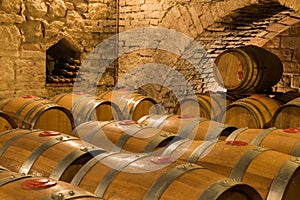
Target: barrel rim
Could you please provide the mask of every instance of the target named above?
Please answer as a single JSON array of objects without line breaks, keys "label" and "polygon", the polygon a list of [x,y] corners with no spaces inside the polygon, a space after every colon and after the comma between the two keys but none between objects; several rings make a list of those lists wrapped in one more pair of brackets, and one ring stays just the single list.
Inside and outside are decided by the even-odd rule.
[{"label": "barrel rim", "polygon": [[[76,127],[73,116],[69,109],[68,109],[63,106],[61,106],[57,104],[53,103],[51,107],[46,107],[42,110],[40,110],[40,115],[35,115],[33,119],[32,118],[31,122],[26,122],[24,123],[29,124],[31,129],[33,129],[35,125],[36,122],[40,116],[41,115],[46,111],[50,110],[55,109],[59,110],[66,114],[70,121],[70,123],[72,130]],[[66,134],[68,134],[67,132]]]},{"label": "barrel rim", "polygon": [[18,128],[18,126],[16,122],[15,123],[15,119],[14,121],[13,118],[9,115],[3,111],[0,110],[0,117],[2,117],[6,120],[7,120],[10,125],[11,125],[12,129]]}]

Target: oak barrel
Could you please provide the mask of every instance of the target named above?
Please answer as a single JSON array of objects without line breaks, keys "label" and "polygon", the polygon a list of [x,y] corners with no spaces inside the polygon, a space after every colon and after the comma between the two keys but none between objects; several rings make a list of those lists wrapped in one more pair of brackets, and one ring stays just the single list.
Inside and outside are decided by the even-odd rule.
[{"label": "oak barrel", "polygon": [[226,141],[236,141],[234,140],[246,142],[253,145],[262,146],[270,148],[277,151],[298,157],[300,157],[300,130],[294,128],[284,129],[278,129],[274,127],[266,129],[255,129],[241,128],[234,131],[229,135]]},{"label": "oak barrel", "polygon": [[30,175],[26,175],[13,172],[0,168],[0,199],[7,200],[35,200],[39,199],[46,200],[67,200],[65,199],[74,200],[93,200],[100,199],[96,195],[81,188],[62,181],[55,180],[48,178],[41,177],[37,177]]},{"label": "oak barrel", "polygon": [[236,101],[232,103],[227,107],[226,111],[220,114],[218,121],[235,126],[239,128],[247,127],[250,128],[263,128],[268,125],[272,118],[276,110],[280,107],[280,103],[274,99],[272,99],[266,96],[256,94],[249,97],[243,98]]},{"label": "oak barrel", "polygon": [[227,50],[220,54],[216,57],[215,62],[214,75],[217,82],[222,86],[227,89],[228,92],[239,93],[245,92],[248,93],[253,93],[262,92],[277,84],[281,77],[283,72],[283,68],[281,60],[276,55],[269,51],[263,48],[257,46],[251,45],[243,46]]},{"label": "oak barrel", "polygon": [[147,115],[141,118],[138,122],[144,126],[148,126],[163,130],[167,132],[173,133],[185,138],[188,138],[196,140],[209,140],[218,138],[223,140],[233,131],[237,129],[236,127],[221,123],[211,120],[204,118],[195,117],[192,115],[183,115],[165,114],[157,115]]},{"label": "oak barrel", "polygon": [[232,96],[226,94],[216,93],[204,93],[202,94],[197,94],[197,96],[193,97],[188,96],[183,99],[180,100],[176,105],[174,109],[174,113],[180,115],[187,114],[191,114],[196,115],[197,112],[197,116],[213,120],[217,120],[221,112],[225,110],[228,105],[237,99]]},{"label": "oak barrel", "polygon": [[74,93],[66,93],[57,95],[50,99],[54,102],[69,109],[73,115],[73,116],[77,126],[81,123],[92,120],[104,121],[116,119],[114,120],[122,120],[123,117],[120,108],[114,103],[110,101],[93,96],[83,93],[76,92]]},{"label": "oak barrel", "polygon": [[84,143],[77,138],[68,135],[53,131],[49,131],[36,129],[32,130],[18,129],[14,129],[0,133],[0,165],[14,172],[17,172],[25,174],[34,174],[43,177],[49,177],[54,179],[66,181],[67,182],[71,180],[74,175],[82,165],[98,153],[105,152],[100,149],[90,149],[91,145]]},{"label": "oak barrel", "polygon": [[243,200],[250,199],[257,200],[261,198],[255,189],[246,184],[229,179],[207,169],[197,165],[178,161],[174,162],[167,158],[155,157],[144,154],[128,154],[112,152],[98,156],[91,160],[84,166],[78,172],[71,183],[84,189],[94,193],[98,196],[107,199],[158,200],[184,199],[215,200],[236,199]]},{"label": "oak barrel", "polygon": [[15,121],[14,121],[12,117],[9,116],[9,115],[2,111],[0,111],[0,132],[8,130],[17,128],[18,126]]},{"label": "oak barrel", "polygon": [[246,183],[253,187],[259,192],[263,199],[272,200],[278,199],[285,200],[297,199],[300,194],[299,188],[300,184],[300,159],[271,149],[248,144],[240,141],[196,141],[185,139],[174,143],[167,147],[161,156],[170,156],[175,159],[178,159],[198,164],[222,175]]},{"label": "oak barrel", "polygon": [[3,99],[0,103],[0,110],[6,113],[15,121],[19,128],[26,129],[37,129],[37,128],[49,130],[57,131],[65,133],[70,133],[75,126],[74,121],[72,115],[68,109],[53,102],[44,98],[27,95],[27,96],[12,98]]},{"label": "oak barrel", "polygon": [[271,125],[273,126],[280,129],[291,128],[300,128],[300,97],[299,97],[290,101],[285,104],[280,106],[276,111],[273,116]]},{"label": "oak barrel", "polygon": [[155,151],[180,138],[173,134],[169,133],[165,131],[158,129],[152,127],[142,126],[131,120],[125,120],[121,121],[108,121],[104,122],[94,121],[83,123],[75,128],[70,135],[78,137],[84,141],[92,144],[108,151],[117,151],[115,152],[127,151],[137,153],[150,153]]},{"label": "oak barrel", "polygon": [[145,115],[153,113],[156,113],[160,111],[160,108],[156,105],[158,104],[155,99],[151,97],[142,95],[142,94],[136,92],[125,90],[111,90],[113,91],[100,92],[97,96],[104,99],[111,101],[118,105],[122,112],[124,117],[124,119],[137,121],[140,118]]}]

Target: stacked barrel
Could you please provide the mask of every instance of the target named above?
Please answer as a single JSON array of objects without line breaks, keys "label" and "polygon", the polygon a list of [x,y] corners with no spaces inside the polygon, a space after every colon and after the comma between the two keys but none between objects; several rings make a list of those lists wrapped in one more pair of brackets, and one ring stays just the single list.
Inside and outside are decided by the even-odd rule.
[{"label": "stacked barrel", "polygon": [[[116,113],[106,118],[99,114],[109,112],[103,108],[98,111],[94,111],[99,105],[113,106],[118,104],[105,103],[110,101],[82,93],[61,94],[54,97],[50,100],[30,95],[17,98],[2,99],[0,106],[3,112],[3,116],[7,117],[5,129],[0,132],[0,164],[3,168],[0,172],[0,196],[4,199],[124,199],[216,199],[220,200],[231,199],[254,200],[262,198],[259,192],[252,186],[244,182],[235,180],[195,163],[190,163],[183,159],[175,159],[170,156],[161,155],[169,145],[184,139],[183,135],[168,132],[155,127],[147,126],[130,119],[132,116],[142,118],[146,114],[151,115],[150,110],[156,107],[153,101],[135,94],[122,93],[123,98],[128,100],[138,99],[133,105],[126,104],[120,113],[119,107],[111,107]],[[111,118],[119,115],[123,117],[123,113],[127,115],[127,119]],[[137,111],[146,107],[150,109],[146,112]],[[147,102],[139,107],[138,102]],[[89,113],[95,113],[95,117],[90,117]],[[56,125],[60,122],[64,124],[60,127]]]},{"label": "stacked barrel", "polygon": [[[216,199],[220,200],[229,199],[258,200],[262,198],[255,188],[247,184],[222,175],[195,163],[189,163],[183,160],[176,160],[170,157],[151,155],[151,152],[145,153],[127,153],[115,151],[106,151],[72,136],[55,131],[16,129],[12,129],[1,133],[0,140],[0,164],[2,168],[0,172],[0,196],[4,199],[101,199],[179,199]],[[136,148],[137,152],[141,152],[141,149]]]},{"label": "stacked barrel", "polygon": [[[235,78],[224,79],[222,84],[228,88],[228,93],[214,93],[199,95],[195,98],[186,98],[179,101],[174,113],[161,113],[160,106],[153,98],[129,90],[114,90],[92,95],[80,91],[69,93],[59,94],[49,99],[29,95],[17,98],[1,99],[0,104],[0,185],[0,198],[5,199],[90,199],[121,199],[146,200],[165,199],[240,200],[281,199],[285,200],[296,199],[300,196],[300,158],[300,137],[297,118],[298,99],[283,102],[280,96],[271,97],[262,93],[276,82],[279,75],[274,73],[269,81],[265,76],[277,66],[281,74],[281,63],[270,53],[253,46],[226,51],[217,58],[216,63],[220,69],[216,79],[233,73]],[[270,62],[260,61],[262,57],[269,58]],[[277,123],[288,127],[272,127]],[[288,115],[296,116],[295,123]],[[291,119],[288,124],[284,122],[285,118]]]}]

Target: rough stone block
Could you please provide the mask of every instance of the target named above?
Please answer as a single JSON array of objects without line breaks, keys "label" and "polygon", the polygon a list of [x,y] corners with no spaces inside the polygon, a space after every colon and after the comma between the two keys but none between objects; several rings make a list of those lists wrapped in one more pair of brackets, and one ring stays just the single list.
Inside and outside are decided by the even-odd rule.
[{"label": "rough stone block", "polygon": [[281,46],[282,48],[295,49],[300,47],[300,37],[294,36],[292,37],[281,37]]},{"label": "rough stone block", "polygon": [[21,0],[1,0],[0,3],[0,10],[6,11],[4,12],[6,13],[15,14],[19,14],[20,12],[20,11],[22,4],[23,1]]},{"label": "rough stone block", "polygon": [[282,62],[283,66],[283,73],[295,73],[300,74],[300,64],[296,62]]},{"label": "rough stone block", "polygon": [[21,42],[21,37],[19,29],[15,26],[11,25],[3,25],[5,26],[0,26],[0,32],[1,38],[0,36],[1,51],[10,50],[18,50],[20,46]]},{"label": "rough stone block", "polygon": [[292,76],[292,80],[291,87],[295,88],[299,88],[300,86],[300,74],[295,74]]},{"label": "rough stone block", "polygon": [[276,48],[276,49],[280,48],[280,38],[281,37],[277,36],[272,39],[273,40],[268,41],[264,47],[265,48],[272,48],[272,49]]},{"label": "rough stone block", "polygon": [[23,32],[25,37],[25,41],[28,42],[35,42],[37,43],[41,41],[43,36],[42,26],[40,22],[36,21],[26,21],[26,22],[22,24],[22,28],[21,29]]},{"label": "rough stone block", "polygon": [[40,18],[44,17],[47,13],[48,11],[48,7],[45,2],[46,1],[40,0],[27,0],[26,2],[27,14],[31,17],[36,18]]},{"label": "rough stone block", "polygon": [[282,32],[288,29],[290,27],[288,26],[283,24],[275,23],[277,24],[273,24],[266,29],[266,30],[278,33]]},{"label": "rough stone block", "polygon": [[50,4],[50,8],[49,10],[51,15],[52,13],[54,17],[64,17],[66,14],[67,8],[64,2],[65,1],[59,0],[52,0]]},{"label": "rough stone block", "polygon": [[289,49],[271,49],[271,53],[272,52],[276,55],[278,56],[281,61],[281,62],[285,62],[285,61],[289,62],[293,61],[292,60],[293,51]]}]

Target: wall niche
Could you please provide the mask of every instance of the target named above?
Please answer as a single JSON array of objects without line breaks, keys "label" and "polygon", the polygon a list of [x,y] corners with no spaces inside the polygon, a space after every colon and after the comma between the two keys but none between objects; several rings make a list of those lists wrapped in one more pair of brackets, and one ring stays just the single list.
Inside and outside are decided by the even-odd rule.
[{"label": "wall niche", "polygon": [[69,42],[64,38],[49,48],[46,52],[46,86],[73,86],[74,82],[81,81],[82,77],[79,71],[81,64],[81,52],[77,49]]}]

